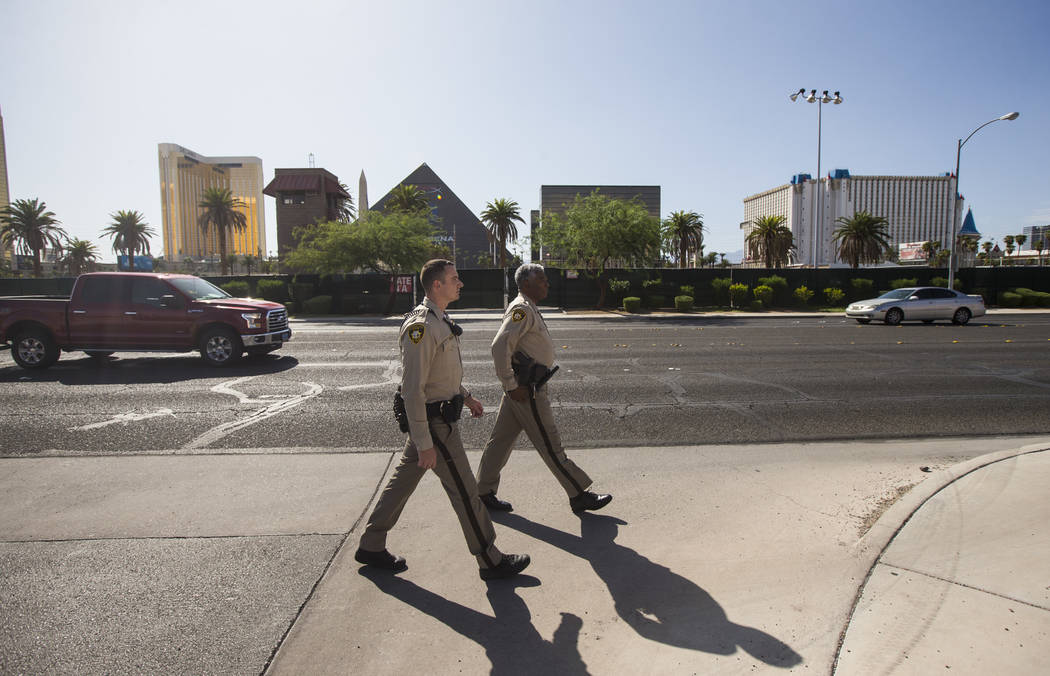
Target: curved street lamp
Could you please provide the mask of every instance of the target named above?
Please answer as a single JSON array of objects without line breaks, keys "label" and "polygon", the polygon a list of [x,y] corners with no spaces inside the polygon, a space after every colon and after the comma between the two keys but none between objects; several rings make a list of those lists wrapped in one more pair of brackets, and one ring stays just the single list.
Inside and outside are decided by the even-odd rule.
[{"label": "curved street lamp", "polygon": [[951,237],[949,242],[950,246],[948,288],[954,289],[954,281],[957,264],[957,254],[956,256],[958,226],[959,174],[961,150],[962,146],[981,129],[997,121],[1011,121],[1019,118],[1019,112],[1012,112],[990,120],[973,130],[964,140],[959,138],[957,148],[957,158],[955,175],[956,179],[956,192],[955,199],[952,205],[952,222]]},{"label": "curved street lamp", "polygon": [[807,103],[818,103],[818,156],[816,177],[817,207],[813,220],[811,256],[812,265],[815,269],[819,263],[818,258],[819,247],[822,237],[818,237],[817,230],[818,216],[823,222],[823,192],[820,185],[821,177],[821,128],[822,124],[821,105],[825,103],[841,104],[843,100],[839,91],[835,91],[833,96],[829,95],[828,90],[824,90],[819,97],[813,88],[807,95],[805,88],[800,88],[798,92],[790,94],[789,98],[794,102],[801,96]]}]

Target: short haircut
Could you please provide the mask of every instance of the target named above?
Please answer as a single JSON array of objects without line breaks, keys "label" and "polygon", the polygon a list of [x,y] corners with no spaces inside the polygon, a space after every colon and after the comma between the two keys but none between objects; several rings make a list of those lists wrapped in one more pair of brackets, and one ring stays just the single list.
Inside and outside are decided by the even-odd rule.
[{"label": "short haircut", "polygon": [[525,263],[518,267],[514,277],[516,285],[520,288],[523,284],[544,271],[544,267],[537,263]]},{"label": "short haircut", "polygon": [[443,278],[446,268],[455,265],[452,261],[444,259],[433,259],[426,262],[423,266],[420,275],[420,279],[423,286],[424,293],[429,292],[434,282]]}]

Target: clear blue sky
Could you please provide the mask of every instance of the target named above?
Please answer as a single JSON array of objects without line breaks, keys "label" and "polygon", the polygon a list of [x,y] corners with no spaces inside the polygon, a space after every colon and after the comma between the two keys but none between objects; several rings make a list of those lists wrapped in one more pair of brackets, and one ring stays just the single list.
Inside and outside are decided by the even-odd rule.
[{"label": "clear blue sky", "polygon": [[[954,170],[956,142],[982,123],[1016,109],[1021,117],[982,129],[962,150],[961,189],[986,239],[1020,232],[1024,225],[1050,224],[1047,153],[1050,148],[1050,4],[1046,0],[728,1],[667,2],[458,0],[454,2],[211,0],[0,0],[0,108],[4,118],[11,197],[44,199],[72,236],[96,240],[117,209],[137,209],[160,231],[157,143],[174,142],[207,156],[252,155],[263,158],[266,181],[277,167],[307,167],[308,154],[350,186],[356,203],[358,175],[364,169],[373,203],[425,160],[476,213],[497,196],[517,200],[525,217],[538,205],[540,184],[659,184],[663,211],[694,210],[705,216],[707,251],[742,250],[743,197],[787,183],[794,173],[816,173],[817,106],[787,99],[798,88],[841,90],[845,104],[824,107],[822,169],[846,168],[859,175],[933,175]],[[276,249],[274,201],[267,197],[268,248]],[[109,239],[97,243],[112,261]]]}]

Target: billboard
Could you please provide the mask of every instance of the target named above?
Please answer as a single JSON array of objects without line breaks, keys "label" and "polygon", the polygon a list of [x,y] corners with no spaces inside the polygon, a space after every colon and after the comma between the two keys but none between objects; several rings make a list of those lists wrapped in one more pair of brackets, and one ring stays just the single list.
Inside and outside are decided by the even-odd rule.
[{"label": "billboard", "polygon": [[899,262],[918,261],[926,261],[927,257],[922,248],[926,242],[914,242],[910,243],[902,243],[898,244]]},{"label": "billboard", "polygon": [[[153,260],[151,256],[145,255],[136,255],[134,258],[134,270],[140,272],[149,272],[153,271]],[[118,255],[118,270],[128,270],[128,259],[127,255]]]}]

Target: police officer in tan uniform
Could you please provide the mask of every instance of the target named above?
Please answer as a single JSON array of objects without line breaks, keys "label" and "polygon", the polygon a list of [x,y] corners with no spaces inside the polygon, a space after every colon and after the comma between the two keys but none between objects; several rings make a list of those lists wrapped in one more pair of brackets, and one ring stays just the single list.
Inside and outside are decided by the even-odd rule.
[{"label": "police officer in tan uniform", "polygon": [[548,295],[549,285],[542,265],[529,263],[520,266],[514,275],[520,293],[508,307],[501,326],[491,346],[496,372],[505,392],[501,400],[494,428],[484,451],[479,469],[478,486],[482,502],[491,510],[512,511],[512,505],[496,496],[502,470],[509,458],[513,445],[523,429],[539,453],[547,466],[569,496],[573,513],[601,509],[612,500],[612,495],[589,492],[592,479],[565,454],[555,423],[546,384],[538,382],[537,373],[550,373],[554,360],[554,345],[537,304]]},{"label": "police officer in tan uniform", "polygon": [[438,476],[458,518],[470,551],[478,559],[481,578],[487,580],[514,576],[530,564],[529,556],[503,554],[494,544],[495,534],[488,512],[481,506],[474,477],[464,451],[456,421],[464,403],[475,418],[483,415],[483,405],[462,387],[463,370],[459,337],[463,330],[445,314],[448,304],[458,299],[462,284],[452,261],[432,260],[424,265],[420,278],[427,298],[407,315],[399,335],[402,366],[401,393],[407,418],[409,438],[400,461],[370,516],[355,556],[357,562],[398,572],[407,569],[405,559],[386,551],[386,535],[396,523],[406,503],[427,470],[432,469]]}]

